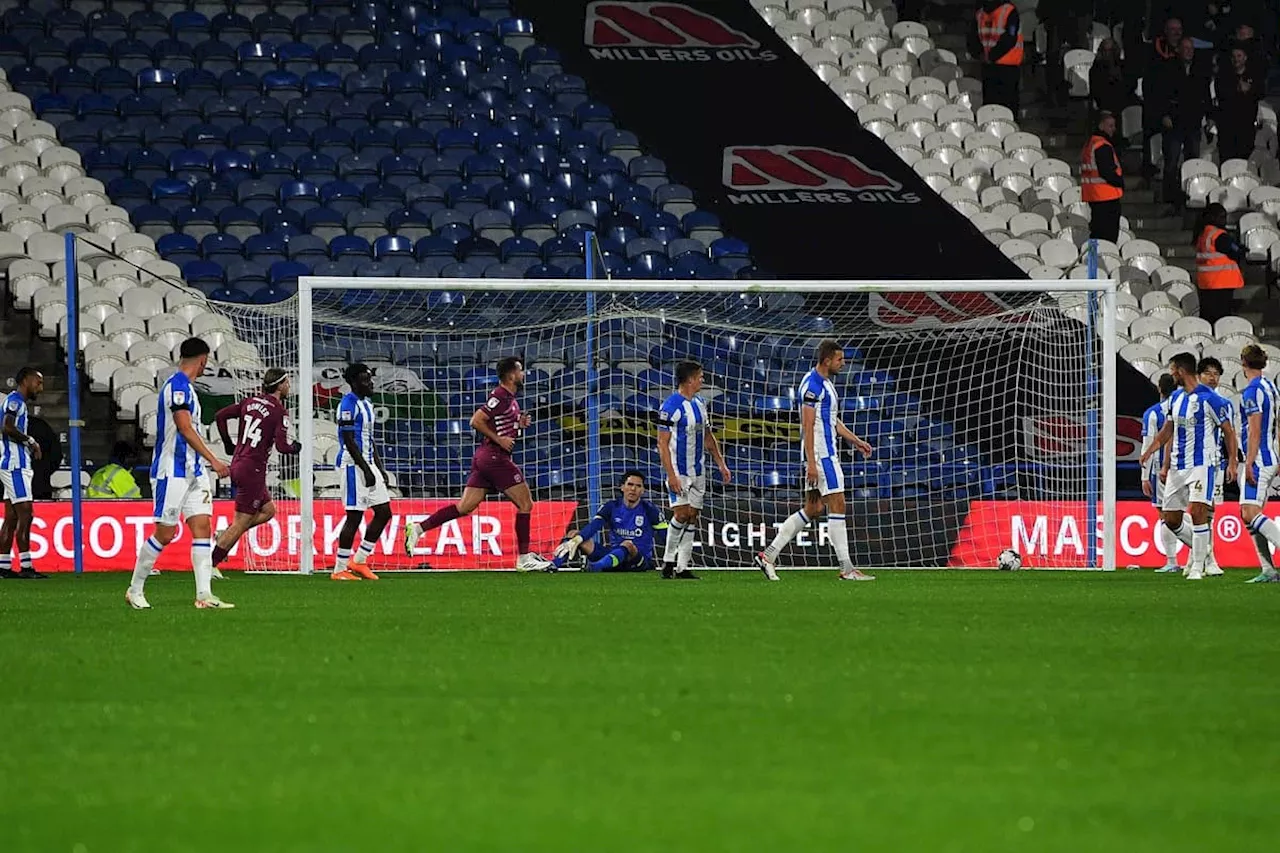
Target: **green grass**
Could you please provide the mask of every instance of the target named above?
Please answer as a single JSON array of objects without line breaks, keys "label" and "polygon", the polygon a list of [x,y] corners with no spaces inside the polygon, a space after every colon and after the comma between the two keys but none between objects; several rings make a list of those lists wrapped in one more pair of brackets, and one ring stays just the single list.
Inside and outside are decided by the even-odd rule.
[{"label": "green grass", "polygon": [[831,574],[793,573],[770,585],[753,574],[713,575],[699,584],[662,583],[653,576],[414,575],[352,585],[297,578],[234,577],[217,587],[240,610],[196,612],[189,575],[165,575],[149,583],[150,613],[126,608],[122,574],[0,585],[0,849],[15,851],[565,851],[1081,851],[1272,850],[1277,828],[1280,588],[1244,585],[1248,572],[1200,583],[1130,571],[1113,574],[883,573],[875,584],[839,584]]}]

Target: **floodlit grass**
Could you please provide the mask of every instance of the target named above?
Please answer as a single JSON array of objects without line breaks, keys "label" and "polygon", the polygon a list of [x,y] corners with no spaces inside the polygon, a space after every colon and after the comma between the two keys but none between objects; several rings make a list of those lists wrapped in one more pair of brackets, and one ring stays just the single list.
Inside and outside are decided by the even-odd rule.
[{"label": "floodlit grass", "polygon": [[754,574],[712,574],[700,583],[662,583],[654,576],[437,575],[338,585],[322,578],[234,577],[216,587],[236,612],[196,611],[189,575],[164,575],[148,584],[151,612],[131,612],[124,603],[125,575],[0,583],[0,714],[8,723],[0,743],[0,849],[7,851],[558,851],[1070,851],[1272,850],[1277,828],[1280,586],[1244,586],[1248,571],[1198,583],[1133,571],[1111,574],[882,572],[875,584],[838,583],[832,574],[792,573],[773,585]]}]

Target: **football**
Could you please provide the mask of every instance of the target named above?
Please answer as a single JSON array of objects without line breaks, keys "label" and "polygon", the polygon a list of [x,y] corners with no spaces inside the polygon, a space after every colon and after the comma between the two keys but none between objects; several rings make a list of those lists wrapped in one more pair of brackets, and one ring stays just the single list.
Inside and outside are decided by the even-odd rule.
[{"label": "football", "polygon": [[1016,551],[1009,549],[1002,551],[998,558],[998,568],[1003,571],[1014,571],[1019,570],[1022,566],[1022,561],[1020,556]]}]

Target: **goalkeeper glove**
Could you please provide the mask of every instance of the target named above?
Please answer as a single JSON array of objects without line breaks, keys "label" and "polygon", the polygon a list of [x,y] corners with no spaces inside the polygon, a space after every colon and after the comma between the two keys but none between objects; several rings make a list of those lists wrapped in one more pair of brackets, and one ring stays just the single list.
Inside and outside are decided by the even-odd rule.
[{"label": "goalkeeper glove", "polygon": [[572,559],[576,554],[580,546],[583,542],[583,536],[576,535],[571,538],[562,541],[555,551],[555,557],[567,559]]}]

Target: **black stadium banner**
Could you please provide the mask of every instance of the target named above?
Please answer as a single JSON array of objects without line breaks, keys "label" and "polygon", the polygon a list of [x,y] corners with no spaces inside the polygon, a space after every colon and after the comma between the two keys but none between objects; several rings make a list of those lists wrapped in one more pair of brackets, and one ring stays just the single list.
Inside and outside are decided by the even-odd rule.
[{"label": "black stadium banner", "polygon": [[612,0],[515,0],[516,10],[534,21],[539,40],[561,52],[565,71],[586,78],[590,95],[611,107],[621,127],[636,133],[645,151],[664,160],[672,180],[690,187],[699,206],[718,214],[727,233],[746,241],[760,266],[788,279],[1023,279],[1025,275],[874,135],[861,127],[857,117],[744,0],[687,0],[683,3]]},{"label": "black stadium banner", "polygon": [[[665,161],[669,178],[692,189],[698,205],[719,215],[726,233],[746,241],[760,267],[789,279],[901,279],[908,280],[1023,279],[1026,274],[935,192],[879,138],[862,128],[857,117],[745,0],[555,0],[513,0],[517,12],[534,20],[540,41],[560,51],[565,72],[585,78],[590,96],[610,106],[620,127],[636,133],[644,151]],[[906,329],[1002,311],[1021,300],[985,296],[911,292],[862,296],[874,326]],[[1157,399],[1152,383],[1119,358],[1118,387],[1120,490],[1138,488],[1133,429],[1145,408]],[[1028,412],[1023,418],[1009,418],[1002,440],[1013,440],[1020,421],[1028,434],[1063,431],[1077,444],[1076,427]],[[990,403],[975,399],[950,414],[963,421]],[[921,367],[949,363],[948,353],[921,353]]]}]

